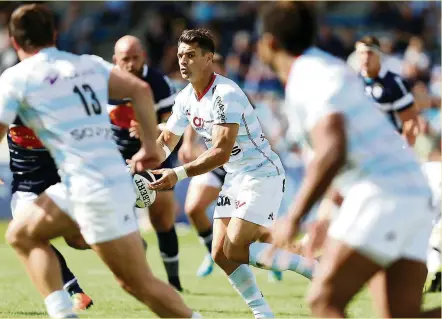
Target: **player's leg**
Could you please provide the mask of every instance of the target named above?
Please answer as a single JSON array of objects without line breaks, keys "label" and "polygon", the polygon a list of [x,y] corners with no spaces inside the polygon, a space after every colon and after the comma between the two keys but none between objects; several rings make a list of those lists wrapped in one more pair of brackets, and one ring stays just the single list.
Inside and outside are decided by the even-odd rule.
[{"label": "player's leg", "polygon": [[224,242],[224,252],[229,259],[241,263],[250,264],[256,267],[278,271],[292,270],[308,278],[311,278],[314,266],[309,263],[306,258],[288,251],[277,250],[273,258],[272,265],[267,259],[267,252],[271,247],[270,243],[256,242],[268,233],[269,228],[277,217],[284,190],[284,176],[273,176],[275,177],[259,178],[247,177],[242,182],[236,200],[236,208],[233,213],[233,217],[230,222],[228,227],[226,240]]},{"label": "player's leg", "polygon": [[381,267],[346,244],[333,238],[328,237],[325,243],[324,252],[321,258],[321,262],[317,267],[308,296],[308,301],[313,315],[317,317],[329,317],[336,318],[345,317],[345,309],[348,303],[370,278],[381,269]]},{"label": "player's leg", "polygon": [[442,220],[439,215],[433,227],[429,242],[427,261],[428,274],[427,279],[425,285],[425,292],[441,292],[442,287],[441,282],[441,273],[442,269],[441,256],[441,250],[440,252],[441,242]]},{"label": "player's leg", "polygon": [[169,283],[179,291],[183,290],[180,282],[179,273],[179,252],[178,239],[174,223],[175,223],[177,206],[172,189],[167,191],[162,191],[157,193],[157,197],[153,204],[149,208],[149,214],[151,223],[157,234],[160,252],[166,270]]},{"label": "player's leg", "polygon": [[230,218],[224,217],[226,218],[217,218],[214,220],[213,233],[213,238],[212,257],[217,264],[226,274],[232,286],[243,299],[252,311],[254,314],[255,318],[272,318],[274,316],[268,304],[257,285],[255,276],[248,265],[241,264],[228,260],[224,253],[223,248],[229,222]]},{"label": "player's leg", "polygon": [[270,269],[276,271],[284,271],[288,270],[293,271],[309,279],[312,279],[313,270],[317,263],[316,261],[312,264],[304,257],[286,250],[277,249],[272,257],[272,264],[268,263],[266,252],[271,248],[271,244],[264,242],[257,242],[260,238],[268,233],[268,229],[252,222],[238,218],[231,218],[227,232],[227,237],[224,243],[224,251],[229,260],[235,261],[244,264],[249,264],[262,269]]},{"label": "player's leg", "polygon": [[79,232],[78,226],[71,218],[61,211],[57,205],[43,192],[33,203],[29,203],[26,207],[23,207],[24,211],[20,211],[10,224],[7,231],[6,236],[7,241],[14,249],[25,266],[30,277],[36,287],[45,300],[46,307],[50,317],[67,317],[73,315],[72,306],[73,306],[68,293],[63,288],[60,264],[55,252],[51,247],[49,240],[66,234],[73,234]]},{"label": "player's leg", "polygon": [[213,226],[206,213],[209,207],[218,197],[222,184],[218,177],[216,177],[214,173],[210,172],[205,174],[193,177],[189,185],[184,208],[185,212],[192,224],[196,229],[201,242],[206,246],[208,253],[197,271],[197,276],[204,277],[212,273],[214,263],[211,257],[211,253],[213,234]]},{"label": "player's leg", "polygon": [[[84,292],[80,286],[77,279],[69,268],[63,255],[52,245],[50,245],[54,251],[60,264],[62,275],[63,284],[64,284],[63,288],[67,291],[74,301],[74,310],[84,310],[93,305],[92,299],[86,294]],[[11,209],[14,218],[22,214],[30,214],[27,210],[29,203],[33,203],[38,197],[36,194],[28,192],[22,192],[18,191],[13,194],[11,201]],[[66,236],[65,238],[68,244],[72,247],[78,249],[79,245],[85,243],[81,235],[78,230],[78,234],[72,236],[70,241]]]},{"label": "player's leg", "polygon": [[91,244],[93,248],[114,274],[120,284],[125,290],[147,306],[160,317],[173,318],[189,318],[194,315],[191,309],[186,306],[181,298],[173,288],[155,277],[148,266],[139,233],[140,232],[136,231],[120,238],[96,244]]}]

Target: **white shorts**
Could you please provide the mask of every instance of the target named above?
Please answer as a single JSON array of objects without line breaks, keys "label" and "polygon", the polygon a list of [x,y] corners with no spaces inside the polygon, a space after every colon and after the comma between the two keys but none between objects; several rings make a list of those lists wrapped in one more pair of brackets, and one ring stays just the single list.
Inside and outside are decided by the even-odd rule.
[{"label": "white shorts", "polygon": [[[69,199],[65,185],[61,183],[58,183],[45,190],[46,195],[62,210],[68,214],[79,226],[82,234],[86,242],[90,245],[110,241],[122,237],[138,230],[137,218],[134,211],[135,193],[131,184],[126,188],[121,187],[100,189],[96,194],[96,201],[83,203],[73,202]],[[16,192],[13,196],[11,203],[13,214],[26,204],[35,200],[38,196],[32,193]]]},{"label": "white shorts", "polygon": [[195,176],[191,178],[190,184],[193,185],[198,185],[212,187],[221,189],[220,188],[222,187],[222,183],[215,173],[211,172],[209,172],[204,174]]},{"label": "white shorts", "polygon": [[239,175],[233,176],[227,173],[226,178],[218,199],[214,214],[214,218],[231,218],[235,217],[266,227],[270,227],[277,218],[285,187],[285,176],[283,175],[261,178],[257,178],[246,175]]},{"label": "white shorts", "polygon": [[338,216],[333,221],[329,230],[329,236],[344,242],[381,266],[386,267],[398,259],[405,258],[425,262],[429,237],[431,233],[433,214],[430,203],[432,199],[424,197],[403,197],[388,193],[372,182],[364,181],[352,187],[346,195]]}]

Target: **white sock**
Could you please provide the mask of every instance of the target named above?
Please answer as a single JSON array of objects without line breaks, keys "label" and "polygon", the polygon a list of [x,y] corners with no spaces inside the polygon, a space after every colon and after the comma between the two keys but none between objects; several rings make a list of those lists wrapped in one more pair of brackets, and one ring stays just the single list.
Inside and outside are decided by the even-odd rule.
[{"label": "white sock", "polygon": [[54,292],[47,296],[44,300],[48,314],[52,318],[65,318],[71,315],[75,315],[72,309],[73,305],[69,295],[65,290],[59,290]]},{"label": "white sock", "polygon": [[227,278],[233,287],[241,296],[245,300],[247,304],[254,313],[255,318],[274,318],[274,315],[266,301],[263,296],[256,283],[255,277],[248,265],[241,265]]},{"label": "white sock", "polygon": [[310,266],[306,258],[302,256],[279,249],[276,250],[276,252],[272,258],[272,265],[267,265],[264,259],[264,252],[270,248],[271,244],[255,242],[250,245],[249,250],[249,264],[259,268],[280,271],[290,270],[302,275],[307,278],[311,279],[312,277],[313,271],[316,266],[319,263],[315,260],[313,265]]}]

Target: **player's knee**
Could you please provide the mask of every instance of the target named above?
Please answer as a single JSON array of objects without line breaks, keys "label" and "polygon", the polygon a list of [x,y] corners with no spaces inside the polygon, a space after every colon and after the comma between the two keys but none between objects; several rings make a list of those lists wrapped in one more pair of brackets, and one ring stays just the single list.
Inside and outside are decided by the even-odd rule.
[{"label": "player's knee", "polygon": [[244,250],[240,248],[243,246],[237,246],[229,240],[225,240],[224,242],[223,249],[224,254],[228,260],[241,263],[245,261],[244,258],[248,259],[247,254],[244,254]]},{"label": "player's knee", "polygon": [[29,246],[29,237],[28,235],[25,227],[21,225],[17,225],[16,223],[12,222],[9,226],[5,235],[5,238],[8,244],[15,249],[23,249]]},{"label": "player's knee", "polygon": [[212,248],[211,254],[212,258],[217,265],[222,265],[224,261],[225,263],[226,257],[224,254],[223,247],[222,245],[213,245]]},{"label": "player's knee", "polygon": [[206,210],[207,206],[206,208],[205,205],[202,204],[197,202],[196,203],[192,202],[193,203],[188,203],[186,202],[185,208],[185,212],[186,214],[191,220],[196,219],[200,216],[204,214],[205,214]]}]

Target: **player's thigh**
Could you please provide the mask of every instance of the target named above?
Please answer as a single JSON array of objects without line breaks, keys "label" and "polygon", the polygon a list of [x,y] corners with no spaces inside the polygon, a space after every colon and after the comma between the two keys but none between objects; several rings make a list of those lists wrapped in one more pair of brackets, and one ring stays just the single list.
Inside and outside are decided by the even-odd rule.
[{"label": "player's thigh", "polygon": [[227,229],[227,238],[229,242],[235,246],[246,246],[260,239],[266,239],[266,241],[272,241],[269,233],[269,229],[263,226],[235,217],[231,219]]},{"label": "player's thigh", "polygon": [[379,271],[381,267],[355,250],[344,242],[328,237],[326,240],[323,254],[320,262],[315,272],[308,296],[309,303],[312,307],[316,306],[331,305],[345,307],[351,299],[375,273]]},{"label": "player's thigh", "polygon": [[370,293],[372,297],[374,305],[380,316],[385,317],[418,317],[420,313],[422,300],[422,290],[426,279],[427,271],[425,264],[423,262],[406,259],[400,259],[392,264],[389,268],[378,272],[371,280],[369,286]]},{"label": "player's thigh", "polygon": [[[278,217],[279,210],[284,192],[285,186],[285,177],[282,175],[278,176],[274,176],[261,178],[245,177],[242,181],[235,199],[235,209],[233,212],[232,216],[250,223],[269,228]],[[249,227],[253,227],[251,224]]]},{"label": "player's thigh", "polygon": [[46,192],[38,196],[38,198],[33,202],[29,203],[23,207],[24,212],[20,211],[16,211],[16,218],[9,224],[7,237],[8,236],[9,240],[19,237],[33,238],[37,240],[49,240],[61,236],[72,236],[79,235],[79,227],[59,206]]},{"label": "player's thigh", "polygon": [[162,231],[166,231],[170,229],[173,225],[175,221],[176,217],[177,204],[175,199],[173,190],[169,190],[165,191],[161,191],[157,192],[156,198],[153,204],[149,208],[149,216],[152,224],[156,230]]},{"label": "player's thigh", "polygon": [[133,289],[142,284],[145,283],[153,277],[152,273],[147,263],[140,234],[137,230],[121,237],[101,243],[91,244],[92,247],[117,278],[119,281]]},{"label": "player's thigh", "polygon": [[218,252],[222,253],[223,250],[224,240],[226,236],[227,232],[227,228],[229,224],[230,220],[230,218],[217,218],[219,219],[214,219],[213,226],[212,252],[214,253]]}]

